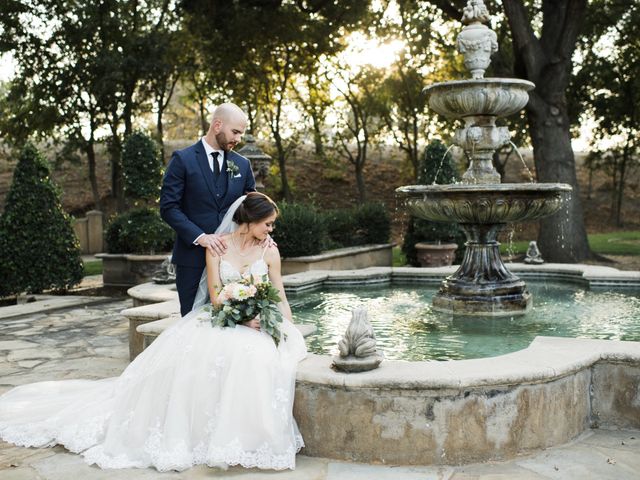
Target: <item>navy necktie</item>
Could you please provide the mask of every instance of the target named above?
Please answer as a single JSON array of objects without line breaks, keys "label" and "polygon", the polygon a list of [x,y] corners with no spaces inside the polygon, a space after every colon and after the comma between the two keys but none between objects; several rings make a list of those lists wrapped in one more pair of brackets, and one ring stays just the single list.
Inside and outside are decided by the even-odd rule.
[{"label": "navy necktie", "polygon": [[213,165],[214,179],[218,180],[217,179],[220,173],[220,168],[218,160],[219,154],[219,152],[215,151],[211,153],[211,154],[213,158]]}]

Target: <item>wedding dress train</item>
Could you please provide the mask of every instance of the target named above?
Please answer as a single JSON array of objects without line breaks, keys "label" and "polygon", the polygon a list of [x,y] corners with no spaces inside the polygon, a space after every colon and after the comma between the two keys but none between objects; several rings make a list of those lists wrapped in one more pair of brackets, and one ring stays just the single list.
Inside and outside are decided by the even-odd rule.
[{"label": "wedding dress train", "polygon": [[[277,348],[269,334],[242,326],[231,328],[211,327],[207,310],[201,308],[193,311],[164,332],[117,377],[97,381],[73,380],[42,382],[17,387],[0,397],[0,438],[16,445],[41,447],[61,444],[71,451],[82,454],[87,462],[104,468],[155,467],[158,471],[183,470],[198,464],[217,466],[221,464],[277,470],[295,467],[295,454],[304,444],[292,414],[297,363],[307,354],[304,340],[294,325],[284,320],[283,331],[286,337]],[[230,264],[221,259],[220,274],[224,284],[240,279],[242,275]],[[251,265],[248,272],[256,276],[267,274],[268,267],[262,259]]]}]

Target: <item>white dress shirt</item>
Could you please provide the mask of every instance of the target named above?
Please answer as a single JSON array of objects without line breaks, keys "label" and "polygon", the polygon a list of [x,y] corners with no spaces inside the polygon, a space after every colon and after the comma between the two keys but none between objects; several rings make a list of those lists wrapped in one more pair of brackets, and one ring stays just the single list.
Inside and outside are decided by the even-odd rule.
[{"label": "white dress shirt", "polygon": [[201,140],[201,141],[205,149],[205,151],[210,168],[213,173],[214,169],[213,164],[213,159],[212,152],[218,152],[219,154],[217,158],[219,167],[219,172],[222,172],[222,168],[224,159],[224,151],[221,149],[215,149],[211,146],[205,141],[204,135]]},{"label": "white dress shirt", "polygon": [[[219,154],[217,158],[219,168],[218,172],[222,172],[222,170],[224,159],[224,151],[221,149],[215,149],[211,146],[205,141],[204,135],[201,139],[202,144],[203,144],[209,165],[212,172],[214,171],[213,160],[212,152],[218,152]],[[202,233],[192,242],[197,245],[198,240],[206,234]]]}]

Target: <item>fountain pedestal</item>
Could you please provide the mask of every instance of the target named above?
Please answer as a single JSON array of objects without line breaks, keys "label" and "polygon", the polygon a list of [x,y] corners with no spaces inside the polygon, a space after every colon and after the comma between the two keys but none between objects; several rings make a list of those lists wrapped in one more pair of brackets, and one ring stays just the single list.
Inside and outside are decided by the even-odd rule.
[{"label": "fountain pedestal", "polygon": [[531,306],[531,296],[524,282],[508,270],[501,259],[497,234],[504,228],[505,224],[480,225],[476,224],[459,224],[467,237],[465,255],[459,268],[455,273],[444,280],[438,292],[433,298],[432,305],[435,310],[453,314],[505,316],[527,313]]},{"label": "fountain pedestal", "polygon": [[444,280],[438,293],[433,297],[433,309],[453,314],[485,316],[508,316],[524,314],[530,309],[532,300],[524,282],[509,271],[501,259],[497,237],[506,224],[537,220],[552,214],[561,208],[565,196],[572,191],[567,184],[540,184],[413,185],[398,188],[397,193],[405,197],[404,204],[412,215],[432,221],[458,223],[467,236],[466,249],[462,263],[456,272]]}]

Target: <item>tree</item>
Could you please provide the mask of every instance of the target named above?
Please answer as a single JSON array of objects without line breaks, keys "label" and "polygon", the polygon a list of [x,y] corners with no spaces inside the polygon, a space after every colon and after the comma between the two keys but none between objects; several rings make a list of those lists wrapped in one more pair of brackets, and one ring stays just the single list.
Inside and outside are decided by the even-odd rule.
[{"label": "tree", "polygon": [[[571,135],[566,94],[572,71],[572,57],[587,7],[587,0],[543,0],[525,5],[524,0],[503,0],[502,4],[510,27],[513,55],[513,73],[517,77],[529,80],[536,84],[536,88],[531,91],[526,109],[530,135],[534,152],[537,180],[541,182],[561,182],[569,184],[574,188],[567,209],[541,220],[538,243],[548,261],[569,262],[580,262],[591,255],[588,243],[576,174],[574,154],[571,145]],[[462,17],[460,10],[461,2],[452,2],[444,0],[430,0],[449,18],[458,19]]]},{"label": "tree", "polygon": [[[211,86],[231,100],[242,105],[248,112],[253,134],[260,115],[275,143],[275,157],[279,166],[283,197],[289,201],[292,196],[287,176],[287,158],[297,140],[298,126],[287,122],[286,113],[295,80],[299,75],[305,75],[317,68],[324,55],[332,55],[342,47],[338,37],[361,22],[368,9],[369,1],[351,0],[339,2],[324,0],[310,2],[275,0],[267,2],[248,0],[229,2],[222,0],[187,0],[183,4],[187,14],[187,27],[195,34],[207,39],[199,44],[202,49],[199,53],[213,72],[215,79]],[[223,45],[234,45],[226,50]]]},{"label": "tree", "polygon": [[[637,32],[637,26],[640,21],[640,6],[636,3],[619,2],[614,0],[601,0],[591,2],[587,15],[585,34],[579,41],[578,71],[573,78],[571,91],[574,103],[574,117],[581,116],[595,121],[592,142],[594,158],[589,159],[606,168],[612,179],[612,222],[619,227],[623,226],[622,209],[627,177],[631,168],[637,167],[640,154],[640,53],[640,37]],[[599,143],[606,139],[616,142],[605,151],[600,151]]]},{"label": "tree", "polygon": [[7,199],[5,209],[0,219],[0,296],[16,295],[22,292],[39,293],[46,289],[65,290],[80,282],[83,270],[79,243],[72,229],[70,217],[63,211],[60,201],[58,188],[51,182],[49,167],[41,155],[32,144],[27,143],[21,151]]},{"label": "tree", "polygon": [[347,106],[340,114],[335,135],[339,151],[353,166],[355,175],[359,202],[366,202],[366,189],[363,172],[368,156],[368,150],[371,143],[381,132],[383,123],[381,114],[385,109],[380,87],[383,77],[383,72],[373,67],[364,67],[350,79],[339,73],[333,82]]},{"label": "tree", "polygon": [[[18,66],[17,73],[4,103],[9,115],[2,119],[1,129],[20,142],[29,136],[48,138],[52,135],[68,143],[68,151],[78,147],[86,154],[89,162],[89,174],[96,204],[100,204],[95,177],[95,144],[100,140],[96,133],[107,129],[111,132],[112,194],[119,200],[120,208],[124,206],[122,173],[120,160],[121,136],[132,133],[134,119],[149,109],[148,102],[152,94],[160,107],[167,102],[166,85],[171,83],[166,74],[168,60],[177,61],[178,55],[165,55],[166,37],[176,28],[175,0],[152,0],[145,2],[129,2],[121,0],[105,0],[96,3],[68,2],[61,0],[28,0],[23,2],[3,2],[0,6],[0,50],[12,52]],[[145,79],[153,88],[139,88]],[[46,30],[39,25],[48,25]]]},{"label": "tree", "polygon": [[396,0],[398,15],[388,19],[382,18],[376,35],[391,41],[400,39],[403,45],[398,54],[397,60],[392,64],[384,81],[384,93],[386,97],[382,114],[387,129],[400,149],[404,152],[415,177],[417,179],[422,149],[427,142],[427,137],[437,129],[442,133],[447,130],[447,123],[442,121],[428,109],[428,98],[423,91],[429,84],[453,77],[459,64],[445,44],[445,38],[451,37],[451,33],[443,33],[442,29],[432,28],[438,16],[436,9],[428,3],[420,3],[409,0]]}]

